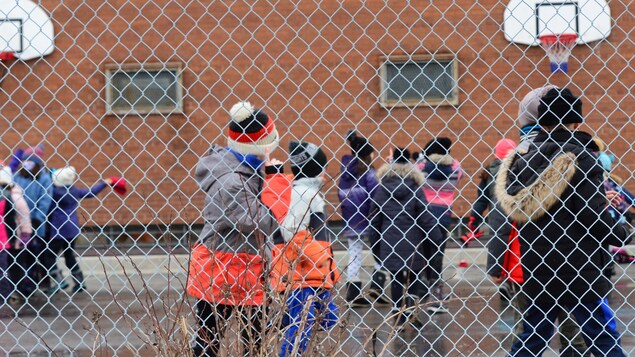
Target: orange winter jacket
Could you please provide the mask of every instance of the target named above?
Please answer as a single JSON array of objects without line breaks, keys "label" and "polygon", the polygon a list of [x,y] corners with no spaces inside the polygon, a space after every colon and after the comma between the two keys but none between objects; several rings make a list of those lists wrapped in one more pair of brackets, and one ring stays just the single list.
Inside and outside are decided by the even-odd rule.
[{"label": "orange winter jacket", "polygon": [[272,287],[277,291],[282,292],[291,289],[310,287],[330,289],[341,277],[334,260],[330,239],[325,228],[324,199],[319,190],[321,186],[321,178],[303,178],[296,180],[281,174],[267,176],[261,199],[274,213],[280,224],[280,229],[274,233],[274,247],[272,251],[273,260],[271,265],[270,280]]}]

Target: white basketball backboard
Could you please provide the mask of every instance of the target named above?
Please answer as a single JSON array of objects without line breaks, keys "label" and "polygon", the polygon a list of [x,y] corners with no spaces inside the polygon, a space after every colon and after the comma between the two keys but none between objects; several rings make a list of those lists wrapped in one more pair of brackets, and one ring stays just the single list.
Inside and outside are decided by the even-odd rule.
[{"label": "white basketball backboard", "polygon": [[568,33],[578,35],[577,43],[581,44],[604,39],[610,35],[611,27],[611,15],[609,6],[605,0],[580,0],[574,1],[570,0],[556,1],[532,0],[511,0],[507,6],[504,13],[503,27],[506,40],[511,42],[528,45],[539,45],[538,36],[544,35]]},{"label": "white basketball backboard", "polygon": [[14,53],[15,57],[22,60],[27,60],[44,56],[53,52],[54,48],[54,34],[53,25],[49,17],[45,11],[32,1],[28,0],[0,0],[0,52],[10,52]]}]

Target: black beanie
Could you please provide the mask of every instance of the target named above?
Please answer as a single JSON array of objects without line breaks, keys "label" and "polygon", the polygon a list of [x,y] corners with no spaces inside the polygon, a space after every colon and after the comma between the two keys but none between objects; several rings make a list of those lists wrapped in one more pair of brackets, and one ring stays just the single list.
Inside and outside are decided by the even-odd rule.
[{"label": "black beanie", "polygon": [[296,178],[311,177],[317,177],[326,169],[327,161],[326,155],[319,147],[314,144],[306,142],[299,142],[291,141],[289,146],[291,170]]},{"label": "black beanie", "polygon": [[542,126],[553,126],[562,124],[583,123],[582,108],[582,103],[581,99],[577,97],[567,88],[553,88],[546,93],[540,100],[538,108],[538,124]]},{"label": "black beanie", "polygon": [[375,151],[370,142],[365,138],[358,136],[355,131],[350,130],[347,134],[347,139],[350,145],[351,149],[352,155],[358,157],[366,157],[371,155]]},{"label": "black beanie", "polygon": [[405,164],[410,162],[411,155],[408,149],[406,148],[400,148],[396,147],[393,151],[393,156],[392,158],[394,163]]},{"label": "black beanie", "polygon": [[428,157],[431,155],[436,154],[441,155],[445,155],[449,154],[451,148],[452,142],[450,138],[444,137],[439,137],[431,140],[427,143],[423,151],[424,156]]}]

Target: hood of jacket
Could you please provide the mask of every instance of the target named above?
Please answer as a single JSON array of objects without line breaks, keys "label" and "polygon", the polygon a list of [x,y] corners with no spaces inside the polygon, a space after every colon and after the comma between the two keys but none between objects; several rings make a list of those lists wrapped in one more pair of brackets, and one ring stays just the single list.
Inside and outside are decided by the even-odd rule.
[{"label": "hood of jacket", "polygon": [[413,195],[414,193],[413,188],[417,189],[423,185],[425,181],[425,176],[417,167],[412,164],[404,164],[393,163],[389,164],[386,164],[379,168],[377,174],[381,184],[396,198],[399,199],[408,195]]},{"label": "hood of jacket", "polygon": [[224,147],[217,145],[213,145],[206,157],[202,158],[197,166],[195,173],[196,180],[204,191],[208,191],[211,186],[220,178],[226,174],[233,173],[243,174],[249,177],[261,173],[242,163],[231,151]]},{"label": "hood of jacket", "polygon": [[540,219],[552,208],[559,203],[564,192],[571,186],[571,182],[577,170],[578,156],[585,151],[589,153],[593,149],[592,138],[589,134],[578,131],[559,130],[551,133],[540,133],[525,155],[518,154],[510,155],[502,162],[496,179],[495,192],[503,211],[520,224]]},{"label": "hood of jacket", "polygon": [[433,154],[429,156],[427,161],[437,165],[452,165],[452,164],[454,160],[452,156],[448,154],[444,155],[438,154]]}]

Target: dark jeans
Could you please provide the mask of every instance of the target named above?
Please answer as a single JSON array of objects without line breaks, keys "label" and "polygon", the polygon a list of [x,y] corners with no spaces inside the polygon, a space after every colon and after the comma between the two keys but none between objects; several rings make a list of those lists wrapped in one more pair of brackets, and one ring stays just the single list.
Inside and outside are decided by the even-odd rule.
[{"label": "dark jeans", "polygon": [[6,249],[2,248],[0,251],[0,306],[2,306],[13,292],[13,287],[8,274],[9,262],[10,258],[9,253]]},{"label": "dark jeans", "polygon": [[424,289],[424,285],[420,279],[420,272],[410,270],[406,269],[392,274],[391,291],[391,296],[395,309],[401,309],[405,304],[405,307],[412,307],[414,304],[414,300],[405,298],[406,292],[411,295],[419,295]]},{"label": "dark jeans", "polygon": [[47,274],[54,278],[58,283],[62,281],[61,273],[57,267],[57,260],[60,254],[64,256],[66,265],[71,272],[72,275],[76,284],[80,285],[84,283],[83,275],[77,261],[75,250],[75,240],[57,239],[53,239],[48,242],[48,246],[43,252],[43,264]]},{"label": "dark jeans", "polygon": [[616,329],[615,317],[606,299],[593,303],[582,303],[572,302],[569,306],[565,301],[563,308],[557,305],[536,303],[529,305],[523,316],[523,331],[518,340],[512,347],[511,356],[518,357],[522,356],[533,357],[542,355],[553,335],[555,321],[563,309],[569,310],[581,327],[583,337],[590,351],[596,356],[621,357],[626,356],[620,345],[620,336]]},{"label": "dark jeans", "polygon": [[233,314],[240,314],[239,328],[242,332],[241,341],[244,350],[249,355],[259,355],[260,351],[262,324],[264,317],[261,306],[237,306],[217,304],[212,304],[202,300],[198,300],[196,305],[197,309],[197,316],[199,328],[193,349],[194,356],[199,356],[212,357],[219,356],[220,343],[223,338],[224,332]]},{"label": "dark jeans", "polygon": [[38,263],[39,248],[31,243],[28,247],[19,249],[11,248],[8,250],[9,254],[8,260],[9,264],[8,270],[9,276],[12,286],[12,291],[17,291],[25,298],[31,295],[36,289],[40,281],[40,267]]},{"label": "dark jeans", "polygon": [[[558,315],[559,324],[558,329],[561,346],[560,354],[564,356],[566,351],[576,352],[581,356],[587,349],[585,342],[580,332],[580,328],[569,312],[563,309]],[[524,294],[520,291],[521,287],[515,283],[508,281],[504,283],[507,284],[512,295],[511,302],[513,308],[514,322],[515,325],[513,343],[515,343],[523,332],[522,313],[527,309],[528,303],[527,299]]]},{"label": "dark jeans", "polygon": [[431,287],[440,281],[442,276],[444,255],[448,236],[448,232],[445,227],[439,226],[443,239],[442,243],[438,245],[429,240],[425,240],[423,244],[424,253],[427,263],[424,269],[425,277]]}]

